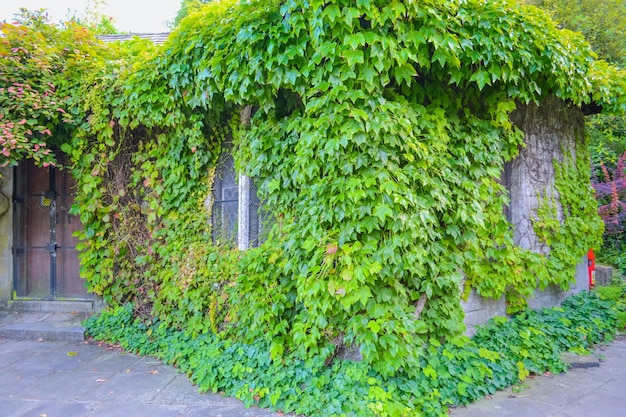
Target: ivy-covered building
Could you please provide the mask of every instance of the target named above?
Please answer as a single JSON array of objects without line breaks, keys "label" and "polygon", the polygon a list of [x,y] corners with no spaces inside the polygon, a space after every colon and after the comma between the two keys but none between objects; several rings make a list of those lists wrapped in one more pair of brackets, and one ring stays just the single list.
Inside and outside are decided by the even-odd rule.
[{"label": "ivy-covered building", "polygon": [[[584,137],[584,115],[595,105],[617,111],[624,109],[625,74],[598,61],[579,34],[559,30],[543,11],[506,1],[332,2],[294,1],[222,2],[210,3],[184,20],[160,47],[141,40],[107,45],[80,38],[84,53],[67,57],[53,82],[68,119],[49,121],[60,151],[68,157],[63,173],[76,180],[73,209],[59,201],[58,169],[45,169],[49,189],[21,192],[22,168],[4,171],[6,193],[15,203],[3,218],[5,271],[1,299],[55,298],[55,285],[43,285],[33,294],[20,290],[19,237],[26,224],[20,217],[21,196],[31,194],[30,207],[48,211],[50,240],[32,246],[56,263],[60,257],[57,225],[83,223],[77,234],[81,277],[110,306],[132,303],[135,314],[193,334],[211,333],[225,339],[269,341],[273,359],[289,352],[305,356],[357,349],[364,360],[385,374],[418,364],[422,341],[456,337],[487,316],[560,302],[566,294],[586,288],[585,253],[600,240],[602,226],[589,182],[589,160]],[[25,42],[15,35],[9,42]]]}]

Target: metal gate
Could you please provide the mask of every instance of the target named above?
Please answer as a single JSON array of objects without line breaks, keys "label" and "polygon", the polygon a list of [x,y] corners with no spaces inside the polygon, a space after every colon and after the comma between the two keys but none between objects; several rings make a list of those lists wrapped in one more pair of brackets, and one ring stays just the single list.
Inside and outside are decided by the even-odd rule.
[{"label": "metal gate", "polygon": [[15,174],[14,203],[14,298],[19,299],[50,300],[85,300],[92,299],[92,295],[87,293],[84,281],[79,277],[79,263],[76,247],[77,239],[71,235],[82,227],[78,218],[68,212],[74,201],[73,190],[75,184],[69,172],[52,167],[46,168],[38,168],[29,160],[17,167]]}]

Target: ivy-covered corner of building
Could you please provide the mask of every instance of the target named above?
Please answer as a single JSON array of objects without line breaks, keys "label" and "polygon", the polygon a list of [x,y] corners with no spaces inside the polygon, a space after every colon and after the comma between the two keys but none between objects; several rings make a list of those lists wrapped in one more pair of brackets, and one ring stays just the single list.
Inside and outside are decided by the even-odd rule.
[{"label": "ivy-covered corner of building", "polygon": [[[543,11],[509,1],[247,1],[226,0],[207,4],[183,20],[162,47],[139,40],[104,46],[80,31],[69,37],[83,49],[67,50],[68,29],[55,29],[46,42],[64,52],[44,57],[64,70],[52,73],[45,64],[35,76],[55,85],[56,104],[69,117],[40,115],[39,125],[52,124],[65,135],[61,149],[71,157],[71,169],[78,182],[75,212],[81,219],[81,270],[92,291],[103,296],[110,307],[132,305],[136,317],[213,340],[267,344],[272,362],[288,357],[328,360],[356,352],[370,370],[386,376],[423,367],[424,342],[451,339],[463,333],[462,283],[487,297],[498,298],[507,293],[512,311],[522,307],[538,286],[567,286],[576,265],[602,235],[591,190],[585,140],[575,132],[569,148],[559,142],[552,185],[529,197],[541,202],[525,221],[533,223],[528,230],[540,250],[524,247],[505,208],[514,206],[502,173],[529,148],[524,115],[544,113],[558,122],[561,111],[582,115],[582,109],[594,103],[609,111],[625,111],[625,73],[598,60],[580,34],[558,29]],[[6,25],[5,43],[31,48],[30,39]],[[18,118],[20,108],[7,113]]]}]

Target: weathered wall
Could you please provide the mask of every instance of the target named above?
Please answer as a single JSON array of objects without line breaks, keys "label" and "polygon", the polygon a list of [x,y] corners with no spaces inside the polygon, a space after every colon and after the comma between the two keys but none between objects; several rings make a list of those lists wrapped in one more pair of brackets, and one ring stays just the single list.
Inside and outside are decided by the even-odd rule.
[{"label": "weathered wall", "polygon": [[552,285],[548,286],[544,291],[537,290],[534,297],[529,300],[528,304],[530,308],[535,309],[560,305],[563,300],[568,297],[589,289],[588,273],[587,266],[587,257],[585,256],[577,266],[576,273],[576,281],[571,284],[570,288],[566,291],[561,290],[558,286]]},{"label": "weathered wall", "polygon": [[604,286],[609,285],[615,276],[623,278],[617,269],[610,266],[602,265],[596,265],[595,282],[597,286]]},{"label": "weathered wall", "polygon": [[464,322],[466,329],[465,335],[472,337],[476,330],[476,326],[484,324],[491,318],[495,316],[506,316],[506,308],[504,296],[497,300],[486,298],[481,296],[472,290],[469,295],[468,299],[465,301],[461,300],[461,305],[465,313]]},{"label": "weathered wall", "polygon": [[[470,337],[476,332],[476,327],[487,323],[489,319],[495,316],[506,316],[506,310],[505,297],[503,296],[496,300],[483,297],[472,290],[469,295],[466,301],[462,300],[461,305],[465,313],[464,322],[466,329],[465,334]],[[543,291],[537,290],[534,297],[528,301],[529,308],[536,309],[558,305],[567,297],[588,289],[588,279],[587,262],[586,255],[577,267],[576,274],[576,280],[567,291],[563,291],[557,286],[553,285],[549,286]]]},{"label": "weathered wall", "polygon": [[11,200],[13,189],[13,168],[0,168],[0,175],[2,178],[0,181],[0,273],[0,307],[6,305],[11,298],[13,274],[12,248],[13,234],[12,226],[13,224],[13,209]]},{"label": "weathered wall", "polygon": [[[510,206],[505,208],[506,214],[514,229],[514,242],[517,246],[549,256],[550,248],[538,240],[532,223],[542,197],[553,197],[558,201],[558,193],[555,187],[555,170],[554,161],[563,162],[565,152],[575,155],[576,144],[584,139],[584,116],[581,110],[555,98],[544,100],[539,106],[534,104],[520,105],[511,118],[513,123],[524,132],[526,146],[521,149],[518,157],[506,165],[503,181],[510,194]],[[507,314],[504,299],[496,300],[486,299],[472,291],[467,301],[463,301],[462,305],[466,314],[465,321],[468,335],[474,334],[474,326],[486,323],[493,316]],[[534,309],[558,305],[567,297],[588,289],[587,260],[585,256],[577,267],[576,280],[566,292],[555,286],[550,286],[543,291],[537,290],[534,297],[529,300],[529,306]],[[563,221],[562,208],[558,206],[558,218]]]},{"label": "weathered wall", "polygon": [[[509,210],[510,220],[514,228],[514,241],[517,246],[549,256],[549,247],[539,241],[534,231],[532,223],[541,198],[549,197],[558,200],[558,192],[555,188],[555,170],[554,161],[563,162],[565,152],[575,156],[576,144],[584,141],[584,115],[580,109],[556,98],[549,98],[539,105],[531,104],[519,106],[512,116],[513,123],[523,131],[526,146],[521,149],[518,157],[509,163],[507,179],[511,204]],[[583,258],[578,268],[575,282],[567,292],[555,286],[551,286],[542,291],[538,290],[529,303],[530,308],[538,308],[559,305],[564,298],[588,288],[588,282],[586,266],[587,259]],[[561,205],[557,205],[559,219],[564,220]]]},{"label": "weathered wall", "polygon": [[[521,149],[518,157],[508,164],[506,177],[511,202],[509,210],[510,220],[514,228],[514,241],[517,246],[539,253],[548,254],[550,248],[539,242],[533,228],[532,223],[541,198],[550,197],[558,198],[558,193],[555,188],[555,171],[554,160],[563,161],[565,151],[574,156],[576,143],[584,141],[584,117],[581,110],[555,98],[544,100],[540,106],[533,104],[520,106],[511,116],[513,123],[523,131],[526,146]],[[559,220],[563,220],[563,214],[559,204],[558,211]]]}]

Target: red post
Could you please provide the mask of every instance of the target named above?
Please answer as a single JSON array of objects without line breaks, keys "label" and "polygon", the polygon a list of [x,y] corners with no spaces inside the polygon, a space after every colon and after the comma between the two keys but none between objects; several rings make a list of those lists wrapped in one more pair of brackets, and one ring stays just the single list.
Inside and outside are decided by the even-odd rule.
[{"label": "red post", "polygon": [[588,267],[589,285],[589,289],[593,289],[595,286],[595,255],[592,248],[588,252]]}]

